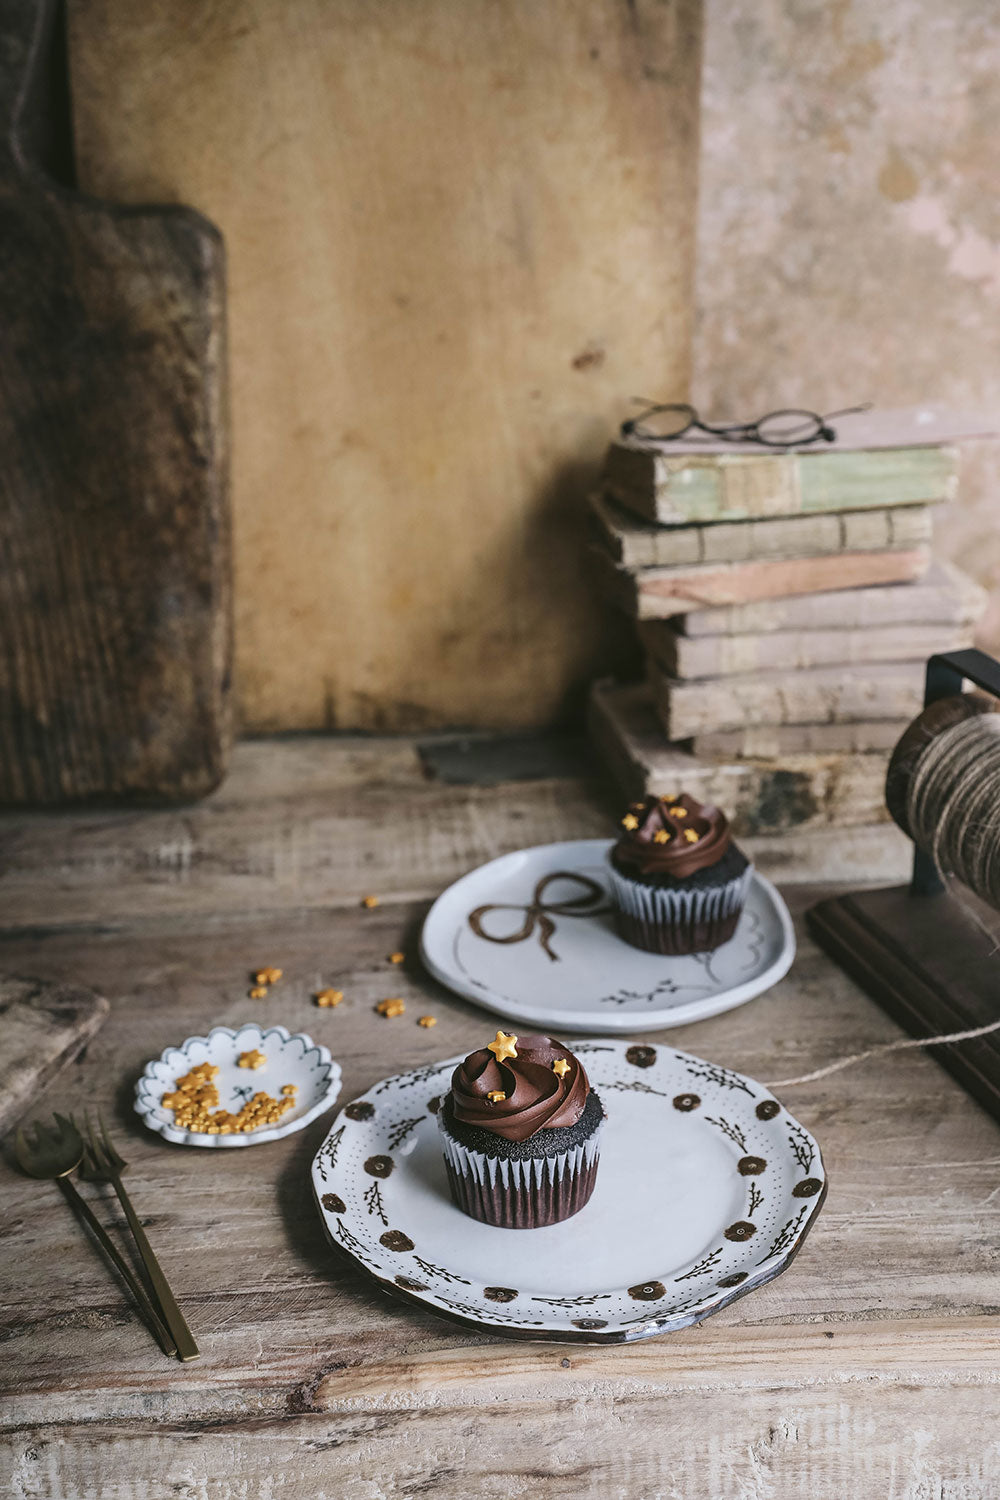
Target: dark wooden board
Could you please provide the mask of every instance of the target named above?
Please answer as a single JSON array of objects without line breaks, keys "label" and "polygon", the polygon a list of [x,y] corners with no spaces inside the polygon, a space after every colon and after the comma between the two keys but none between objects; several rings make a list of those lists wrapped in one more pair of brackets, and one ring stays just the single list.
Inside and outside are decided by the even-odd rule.
[{"label": "dark wooden board", "polygon": [[43,804],[91,798],[186,800],[207,793],[224,773],[230,738],[230,590],[224,366],[224,264],[221,238],[211,223],[184,207],[131,208],[89,200],[53,178],[51,170],[67,172],[70,155],[60,122],[59,12],[53,0],[0,0],[0,410],[0,803]]},{"label": "dark wooden board", "polygon": [[[946,891],[930,896],[912,895],[909,887],[893,887],[834,897],[818,903],[806,915],[811,935],[895,1020],[914,1036],[929,1036],[981,1026],[1000,1017],[998,939],[988,930],[989,922],[984,910],[977,921],[975,897]],[[979,1039],[926,1049],[992,1114],[1000,1120],[1000,1032]]]}]

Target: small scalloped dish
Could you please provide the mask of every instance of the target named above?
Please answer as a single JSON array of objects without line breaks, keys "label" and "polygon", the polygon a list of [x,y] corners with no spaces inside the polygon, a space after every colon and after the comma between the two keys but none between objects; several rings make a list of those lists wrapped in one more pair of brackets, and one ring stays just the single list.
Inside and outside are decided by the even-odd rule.
[{"label": "small scalloped dish", "polygon": [[[205,1147],[245,1147],[278,1140],[306,1126],[335,1103],[341,1088],[341,1069],[328,1050],[304,1034],[291,1034],[284,1026],[248,1023],[236,1030],[217,1026],[206,1036],[191,1036],[178,1047],[166,1049],[157,1060],[148,1062],[137,1083],[135,1109],[147,1126],[173,1143]],[[255,1093],[263,1091],[280,1100],[283,1086],[296,1085],[295,1105],[279,1123],[244,1133],[218,1134],[189,1131],[176,1125],[174,1112],[162,1104],[163,1096],[174,1091],[179,1078],[201,1063],[210,1063],[220,1070],[213,1080],[220,1096],[217,1108],[236,1114]],[[263,1054],[267,1061],[259,1068],[239,1067],[239,1055],[255,1051]]]}]

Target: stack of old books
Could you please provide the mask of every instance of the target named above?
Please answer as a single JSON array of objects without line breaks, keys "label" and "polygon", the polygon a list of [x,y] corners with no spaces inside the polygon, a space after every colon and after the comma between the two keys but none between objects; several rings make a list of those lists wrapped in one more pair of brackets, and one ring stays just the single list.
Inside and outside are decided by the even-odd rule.
[{"label": "stack of old books", "polygon": [[600,493],[592,498],[597,562],[604,590],[635,619],[647,660],[646,684],[596,683],[591,698],[591,733],[628,799],[683,789],[721,804],[742,836],[766,835],[774,866],[793,864],[798,874],[856,877],[859,862],[876,878],[896,878],[908,853],[903,839],[885,838],[884,780],[888,753],[922,702],[925,658],[935,652],[969,646],[986,599],[982,590],[953,567],[931,559],[932,510],[956,492],[958,438],[985,432],[979,424],[918,410],[840,418],[836,441],[785,452],[693,439],[656,443],[628,437],[610,445]]}]

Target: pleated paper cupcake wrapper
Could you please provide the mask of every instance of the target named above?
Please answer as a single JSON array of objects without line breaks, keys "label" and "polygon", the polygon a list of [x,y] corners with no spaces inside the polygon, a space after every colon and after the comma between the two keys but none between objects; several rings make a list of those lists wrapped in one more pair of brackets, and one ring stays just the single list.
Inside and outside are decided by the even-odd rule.
[{"label": "pleated paper cupcake wrapper", "polygon": [[732,936],[746,900],[752,878],[752,868],[749,864],[743,873],[723,886],[707,889],[678,890],[646,885],[620,874],[608,860],[613,896],[621,934],[629,941],[650,951],[672,954],[699,952],[718,946]]},{"label": "pleated paper cupcake wrapper", "polygon": [[562,1221],[582,1209],[590,1197],[595,1185],[603,1123],[583,1143],[555,1156],[524,1159],[492,1158],[453,1139],[439,1120],[449,1182],[456,1205],[473,1218],[498,1227],[519,1228],[537,1227]]}]

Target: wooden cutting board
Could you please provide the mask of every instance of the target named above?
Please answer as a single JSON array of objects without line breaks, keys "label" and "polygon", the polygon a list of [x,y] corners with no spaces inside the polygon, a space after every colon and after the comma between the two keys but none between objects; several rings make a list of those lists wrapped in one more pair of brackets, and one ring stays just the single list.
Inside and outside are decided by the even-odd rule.
[{"label": "wooden cutting board", "polygon": [[79,196],[50,175],[72,160],[59,120],[68,116],[54,0],[0,0],[0,326],[0,692],[0,803],[46,804],[83,799],[185,800],[208,793],[224,772],[230,740],[230,553],[224,389],[224,263],[222,239],[212,224],[186,207],[125,208]]}]

